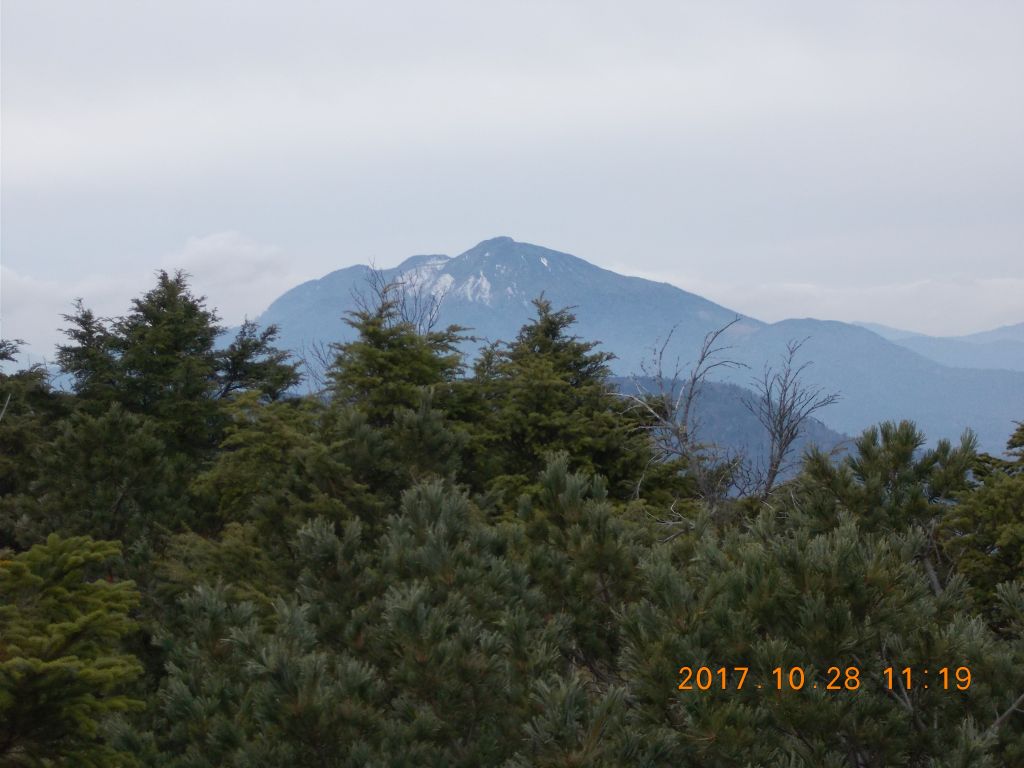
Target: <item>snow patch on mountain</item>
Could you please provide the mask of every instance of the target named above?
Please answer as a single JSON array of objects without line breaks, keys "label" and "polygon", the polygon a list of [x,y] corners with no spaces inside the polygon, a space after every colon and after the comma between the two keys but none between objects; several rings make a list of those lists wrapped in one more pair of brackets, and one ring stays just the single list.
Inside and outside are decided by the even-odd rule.
[{"label": "snow patch on mountain", "polygon": [[464,297],[470,301],[483,303],[489,305],[491,302],[491,284],[481,269],[478,275],[471,276],[456,289],[456,293]]},{"label": "snow patch on mountain", "polygon": [[436,287],[439,280],[438,275],[450,259],[440,256],[423,261],[417,264],[413,268],[403,271],[398,278],[407,292],[417,292],[424,290],[436,293]]},{"label": "snow patch on mountain", "polygon": [[430,290],[432,295],[435,297],[440,298],[447,294],[454,282],[454,278],[449,274],[446,273],[439,276],[434,283]]}]

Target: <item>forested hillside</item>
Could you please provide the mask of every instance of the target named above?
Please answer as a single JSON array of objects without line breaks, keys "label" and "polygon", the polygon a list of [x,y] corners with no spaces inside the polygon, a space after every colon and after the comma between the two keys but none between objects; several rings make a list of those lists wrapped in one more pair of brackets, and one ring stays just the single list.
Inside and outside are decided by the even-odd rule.
[{"label": "forested hillside", "polygon": [[[348,318],[351,339],[334,347],[320,391],[295,398],[298,364],[276,346],[276,329],[248,324],[222,349],[217,316],[179,274],[164,274],[118,318],[102,319],[82,305],[68,318],[59,364],[74,390],[58,391],[39,367],[0,375],[0,766],[332,767],[379,766],[606,766],[1000,767],[1024,765],[1024,425],[1008,436],[1007,454],[979,454],[970,432],[925,450],[926,438],[911,422],[885,422],[864,432],[842,457],[810,448],[788,480],[715,448],[714,434],[693,431],[686,389],[649,387],[625,398],[610,379],[610,354],[575,333],[573,314],[540,298],[519,333],[466,360],[460,327],[417,326],[387,285]],[[761,414],[812,410],[769,386]],[[11,361],[19,344],[11,339],[0,350]],[[790,395],[809,394],[795,377]]]}]

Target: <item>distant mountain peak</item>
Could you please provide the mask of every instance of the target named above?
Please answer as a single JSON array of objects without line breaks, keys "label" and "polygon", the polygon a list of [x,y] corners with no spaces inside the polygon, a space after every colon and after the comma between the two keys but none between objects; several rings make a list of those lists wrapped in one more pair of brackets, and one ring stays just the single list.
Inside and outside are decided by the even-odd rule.
[{"label": "distant mountain peak", "polygon": [[[663,360],[670,372],[676,364],[685,372],[704,342],[706,334],[733,321],[739,313],[674,286],[615,273],[570,254],[500,236],[484,240],[457,256],[419,255],[380,272],[385,281],[397,280],[419,300],[431,297],[439,300],[437,321],[442,328],[452,323],[471,330],[474,340],[462,345],[469,356],[485,341],[511,340],[534,314],[531,301],[543,293],[555,308],[570,307],[578,320],[572,331],[583,339],[595,341],[617,356],[610,364],[614,372],[625,377]],[[931,438],[958,435],[967,425],[977,430],[983,450],[999,452],[1024,408],[1024,374],[1019,371],[947,367],[906,347],[923,342],[956,342],[959,351],[978,352],[972,359],[996,355],[1010,359],[1021,325],[958,340],[912,338],[893,343],[866,329],[837,322],[793,319],[769,325],[745,316],[724,337],[725,356],[748,367],[715,371],[742,386],[767,365],[776,366],[789,341],[807,338],[800,362],[814,362],[806,371],[808,385],[842,393],[844,397],[822,417],[833,427],[852,434],[883,419],[912,417]],[[355,331],[341,320],[367,288],[368,266],[341,269],[287,291],[268,308],[260,322],[281,328],[280,346],[301,353],[312,345],[351,340]]]},{"label": "distant mountain peak", "polygon": [[513,245],[518,243],[514,239],[508,236],[498,236],[482,241],[475,246],[474,245],[474,250],[483,247],[498,247],[502,245]]},{"label": "distant mountain peak", "polygon": [[401,272],[413,269],[428,267],[442,266],[453,258],[442,254],[433,254],[431,255],[417,255],[408,258],[399,265],[396,269]]},{"label": "distant mountain peak", "polygon": [[452,260],[450,271],[457,280],[468,278],[470,274],[481,273],[493,283],[501,285],[500,293],[518,294],[517,286],[525,286],[539,282],[546,283],[552,279],[569,282],[588,279],[605,270],[575,256],[530,243],[517,241],[505,235],[483,241]]}]

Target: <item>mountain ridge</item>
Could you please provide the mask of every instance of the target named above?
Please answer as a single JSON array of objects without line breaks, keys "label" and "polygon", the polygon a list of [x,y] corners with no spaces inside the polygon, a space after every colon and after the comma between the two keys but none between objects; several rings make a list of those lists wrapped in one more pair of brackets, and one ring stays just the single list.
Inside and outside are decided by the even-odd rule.
[{"label": "mountain ridge", "polygon": [[[813,362],[804,372],[808,385],[843,394],[839,403],[820,414],[822,422],[840,433],[853,434],[883,419],[913,418],[931,439],[958,437],[965,427],[974,427],[985,450],[1001,451],[1016,419],[1024,418],[1024,372],[951,367],[854,324],[808,318],[765,323],[670,284],[615,273],[576,256],[505,237],[486,239],[456,257],[421,253],[379,273],[384,279],[405,282],[405,288],[441,299],[437,322],[467,327],[478,340],[511,339],[533,313],[532,300],[542,294],[557,307],[571,306],[577,317],[576,335],[599,342],[616,356],[611,368],[617,376],[639,373],[652,358],[654,350],[671,336],[664,353],[670,366],[692,360],[708,332],[737,320],[721,338],[729,348],[725,353],[747,367],[720,377],[724,381],[745,386],[767,366],[776,365],[788,342],[807,338],[799,362]],[[262,324],[276,323],[281,330],[281,347],[300,351],[312,345],[350,340],[352,330],[341,321],[372,274],[370,266],[357,265],[340,269],[286,291],[258,318]]]},{"label": "mountain ridge", "polygon": [[944,365],[961,368],[979,368],[1024,371],[1024,323],[1003,326],[987,331],[958,336],[932,336],[873,323],[857,322],[857,326],[869,329],[886,339]]}]

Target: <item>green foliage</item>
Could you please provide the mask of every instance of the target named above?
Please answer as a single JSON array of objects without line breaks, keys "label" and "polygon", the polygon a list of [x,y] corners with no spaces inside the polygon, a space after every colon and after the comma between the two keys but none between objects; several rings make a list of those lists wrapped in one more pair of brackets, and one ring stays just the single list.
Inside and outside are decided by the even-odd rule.
[{"label": "green foliage", "polygon": [[25,341],[18,339],[0,339],[0,362],[13,362]]},{"label": "green foliage", "polygon": [[[39,474],[38,456],[46,452],[53,437],[55,425],[68,413],[69,399],[52,390],[46,370],[38,365],[11,373],[0,372],[0,547],[17,545],[17,530],[20,513],[15,507],[15,499],[29,491]],[[0,361],[12,362],[20,346],[19,342],[0,340]]]},{"label": "green foliage", "polygon": [[529,682],[553,667],[559,624],[544,621],[524,570],[501,556],[507,546],[502,535],[482,523],[465,497],[435,482],[409,490],[378,547],[367,547],[354,520],[339,535],[325,519],[311,521],[298,532],[293,551],[299,574],[293,595],[276,599],[269,608],[230,598],[225,586],[199,586],[181,599],[182,628],[161,640],[170,650],[156,734],[138,743],[156,761],[164,752],[183,756],[171,765],[494,765],[516,750],[528,709]]},{"label": "green foliage", "polygon": [[625,709],[623,690],[615,687],[596,696],[577,675],[548,682],[542,679],[536,682],[531,697],[535,714],[525,727],[527,743],[517,756],[505,764],[509,768],[583,766],[611,768],[625,764],[621,748],[614,737],[619,736]]},{"label": "green foliage", "polygon": [[264,546],[284,543],[304,521],[321,514],[337,521],[353,513],[369,519],[379,514],[379,504],[367,490],[367,484],[380,476],[379,465],[387,461],[385,446],[360,415],[346,410],[329,410],[316,401],[288,401],[264,405],[254,392],[240,398],[226,410],[230,419],[221,449],[212,465],[197,478],[193,486],[199,506],[204,509],[204,529],[213,529],[230,522],[253,522],[264,538]]},{"label": "green foliage", "polygon": [[151,419],[127,412],[115,402],[107,411],[95,416],[80,411],[60,423],[52,440],[34,452],[38,475],[30,487],[30,492],[12,500],[19,540],[23,544],[41,540],[51,531],[90,535],[104,538],[135,540],[152,529],[171,528],[186,514],[178,490],[178,474],[166,455],[157,427]]},{"label": "green foliage", "polygon": [[133,412],[153,417],[171,451],[200,456],[219,440],[221,424],[218,401],[240,391],[254,390],[274,400],[298,381],[295,365],[287,363],[287,355],[271,346],[277,331],[272,327],[259,333],[252,322],[245,322],[226,350],[218,351],[215,344],[222,331],[216,312],[206,308],[205,299],[191,294],[185,272],[170,274],[161,270],[155,287],[134,301],[128,314],[108,321],[97,317],[79,301],[74,315],[64,316],[70,327],[64,331],[70,343],[59,347],[57,358],[63,372],[72,375],[76,392],[85,404],[103,410],[113,401]]},{"label": "green foliage", "polygon": [[[680,564],[669,549],[660,549],[644,567],[645,597],[624,613],[623,672],[639,705],[631,714],[630,726],[640,730],[645,752],[673,763],[713,766],[743,764],[800,765],[924,765],[956,746],[957,727],[969,730],[1009,704],[1003,684],[1024,685],[1014,653],[998,644],[981,622],[958,613],[965,597],[963,583],[956,583],[936,597],[916,561],[927,541],[917,532],[898,535],[865,533],[849,516],[828,532],[815,532],[815,520],[802,520],[798,508],[791,507],[785,521],[765,511],[747,530],[733,530],[722,536],[709,531],[696,543],[693,556]],[[905,695],[884,688],[884,667],[925,669],[968,664],[981,683],[965,694],[917,687]],[[672,674],[682,666],[749,667],[749,681],[743,690],[674,691],[681,678]],[[831,666],[859,668],[860,685],[857,691],[827,691]],[[803,668],[807,678],[803,691],[777,691],[773,669]]]},{"label": "green foliage", "polygon": [[[0,765],[143,765],[157,768],[336,766],[794,766],[927,768],[1024,765],[1024,485],[1021,428],[1010,438],[1008,460],[976,456],[972,435],[930,447],[912,423],[886,423],[865,432],[843,459],[812,452],[797,477],[768,498],[722,498],[682,455],[651,447],[652,430],[609,387],[608,354],[571,335],[574,316],[540,298],[536,315],[512,341],[485,347],[468,377],[457,349],[459,329],[423,333],[388,287],[376,306],[349,316],[358,338],[337,348],[328,397],[294,397],[295,367],[273,345],[276,331],[245,323],[232,343],[220,347],[217,314],[191,293],[184,275],[163,273],[123,318],[99,319],[79,304],[59,358],[75,392],[55,393],[41,368],[0,375]],[[967,691],[885,686],[882,669],[969,667],[974,679]],[[745,689],[679,690],[682,667],[750,667]],[[859,669],[857,690],[826,690],[832,667]],[[775,668],[804,670],[803,689],[776,691]],[[17,343],[0,341],[0,360],[11,362]],[[115,579],[114,562],[133,575],[133,583]]]},{"label": "green foliage", "polygon": [[238,331],[235,338],[227,348],[217,354],[218,388],[215,396],[218,400],[240,392],[255,392],[272,402],[281,399],[287,391],[299,383],[298,364],[289,362],[290,353],[277,349],[273,344],[277,337],[278,331],[277,326],[271,325],[261,331],[254,322],[246,319]]},{"label": "green foliage", "polygon": [[651,451],[608,383],[610,353],[594,351],[597,343],[581,341],[567,332],[576,319],[568,309],[553,310],[549,301],[541,298],[534,301],[538,316],[522,328],[513,343],[489,349],[476,364],[480,404],[480,423],[473,432],[473,448],[476,454],[476,484],[507,493],[512,500],[541,472],[550,453],[564,450],[581,471],[600,472],[608,479],[610,492],[617,498],[631,497]]},{"label": "green foliage", "polygon": [[997,585],[1020,577],[1024,572],[1024,474],[1012,474],[997,472],[989,475],[981,486],[963,497],[962,502],[950,509],[943,519],[941,531],[946,551],[955,562],[957,570],[970,580],[975,600],[990,616],[994,605]]},{"label": "green foliage", "polygon": [[569,474],[569,457],[563,453],[553,455],[540,478],[540,490],[522,501],[519,514],[525,532],[516,554],[528,565],[531,577],[547,598],[547,611],[563,614],[572,629],[564,651],[596,678],[607,681],[612,675],[618,649],[618,610],[637,596],[636,574],[643,550],[639,545],[639,532],[625,520],[622,511],[609,502],[603,480],[583,473]]},{"label": "green foliage", "polygon": [[417,409],[422,387],[449,385],[462,370],[462,362],[456,346],[461,339],[458,328],[453,326],[439,332],[418,333],[413,323],[401,319],[398,304],[385,296],[376,307],[351,313],[346,322],[359,333],[356,340],[335,346],[336,358],[328,372],[335,401],[357,407],[375,427],[390,424],[395,408]]},{"label": "green foliage", "polygon": [[855,443],[856,450],[836,466],[827,455],[815,449],[807,459],[802,483],[806,492],[822,503],[818,505],[826,520],[833,521],[845,510],[853,513],[861,527],[867,530],[904,530],[914,524],[921,524],[933,520],[955,496],[970,487],[970,472],[976,460],[976,440],[970,432],[965,433],[956,449],[946,440],[940,440],[934,449],[923,450],[926,438],[910,421],[887,422],[867,430]]},{"label": "green foliage", "polygon": [[0,559],[0,764],[7,766],[68,765],[100,767],[127,764],[127,756],[112,748],[104,739],[102,726],[111,714],[140,704],[121,693],[141,669],[135,657],[118,651],[119,642],[136,626],[128,615],[139,599],[131,582],[115,581],[107,570],[107,578],[94,578],[120,551],[119,544],[81,537],[64,539],[52,534],[47,541],[9,559]]},{"label": "green foliage", "polygon": [[1017,464],[1024,465],[1024,422],[1017,422],[1016,429],[1008,441],[1007,446],[1008,452],[1015,460]]},{"label": "green foliage", "polygon": [[195,768],[202,766],[364,766],[365,735],[372,732],[377,714],[372,702],[381,696],[372,669],[346,656],[336,656],[321,649],[306,607],[282,600],[276,602],[268,622],[260,622],[251,603],[231,603],[221,588],[199,587],[181,601],[181,609],[188,629],[172,645],[160,702],[159,731],[148,738],[135,738],[136,750],[146,754],[150,763]]}]

